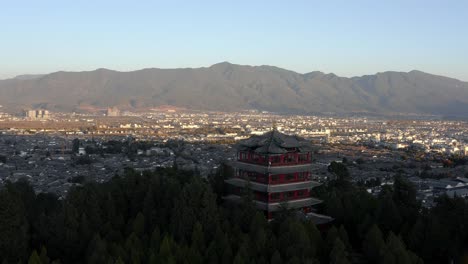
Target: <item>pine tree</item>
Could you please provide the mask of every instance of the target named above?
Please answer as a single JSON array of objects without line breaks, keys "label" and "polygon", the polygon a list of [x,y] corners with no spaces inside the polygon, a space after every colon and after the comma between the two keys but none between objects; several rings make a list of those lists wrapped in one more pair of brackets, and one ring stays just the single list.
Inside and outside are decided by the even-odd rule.
[{"label": "pine tree", "polygon": [[378,227],[374,224],[369,230],[366,235],[363,242],[363,249],[364,253],[369,261],[373,263],[378,263],[381,258],[382,258],[385,251],[385,243],[382,236],[382,233]]},{"label": "pine tree", "polygon": [[399,211],[390,194],[383,194],[383,197],[381,197],[381,204],[377,213],[377,217],[379,222],[379,226],[385,231],[383,232],[392,231],[399,231],[398,229],[401,227],[403,219],[402,218]]},{"label": "pine tree", "polygon": [[97,264],[102,263],[106,263],[108,258],[107,249],[107,245],[105,241],[101,239],[100,235],[99,234],[95,234],[92,240],[89,244],[88,249],[88,259],[87,263],[93,263]]},{"label": "pine tree", "polygon": [[156,223],[156,207],[154,199],[153,185],[151,183],[146,194],[143,204],[143,213],[145,217],[145,221],[147,230],[151,230]]},{"label": "pine tree", "polygon": [[115,262],[115,264],[124,264],[123,260],[119,257]]},{"label": "pine tree", "polygon": [[201,224],[198,222],[196,222],[194,226],[191,240],[192,242],[191,247],[199,253],[203,253],[205,249],[205,242],[203,230]]},{"label": "pine tree", "polygon": [[293,257],[286,263],[291,264],[301,264],[303,263],[299,257],[295,256]]},{"label": "pine tree", "polygon": [[[384,262],[396,261],[395,262],[395,263],[402,264],[411,264],[411,260],[409,256],[405,246],[401,239],[396,236],[391,231],[387,239],[386,252],[384,256]],[[392,256],[388,255],[391,254]]]},{"label": "pine tree", "polygon": [[338,238],[336,238],[333,244],[333,247],[329,257],[330,261],[328,262],[331,264],[349,264],[349,262],[347,258],[347,255],[346,248],[342,241]]},{"label": "pine tree", "polygon": [[42,264],[41,260],[36,250],[34,250],[29,258],[28,263],[29,264]]},{"label": "pine tree", "polygon": [[0,256],[5,259],[11,261],[22,258],[26,254],[28,238],[27,232],[28,226],[24,205],[20,199],[10,191],[3,189],[0,192]]},{"label": "pine tree", "polygon": [[174,258],[171,247],[172,242],[171,241],[172,239],[167,235],[165,235],[161,243],[159,251],[159,255],[163,261],[169,262],[171,259],[175,259]]},{"label": "pine tree", "polygon": [[205,253],[205,262],[207,263],[211,263],[216,264],[220,262],[219,259],[219,257],[217,253],[217,247],[216,242],[214,239],[209,245],[206,250]]},{"label": "pine tree", "polygon": [[340,199],[337,194],[334,191],[329,194],[327,198],[328,198],[325,204],[325,212],[329,215],[335,218],[337,222],[342,222],[344,217],[343,211],[343,205]]},{"label": "pine tree", "polygon": [[283,261],[279,252],[279,251],[276,250],[272,256],[271,259],[271,264],[282,264],[283,262]]},{"label": "pine tree", "polygon": [[341,225],[338,231],[340,239],[343,243],[345,246],[347,250],[352,250],[352,248],[351,244],[349,240],[348,234],[346,230],[343,225]]},{"label": "pine tree", "polygon": [[322,237],[320,232],[312,221],[308,221],[305,223],[305,227],[309,236],[309,239],[311,243],[311,256],[314,257],[319,256],[317,255],[321,254],[324,249],[324,247]]},{"label": "pine tree", "polygon": [[234,259],[233,264],[244,264],[246,263],[245,260],[242,255],[244,255],[240,252],[238,252],[238,255],[237,253]]},{"label": "pine tree", "polygon": [[336,239],[339,238],[339,233],[335,226],[332,226],[328,231],[326,238],[326,244],[328,249],[331,250],[333,247]]},{"label": "pine tree", "polygon": [[80,145],[80,140],[76,138],[72,141],[72,152],[74,153],[78,153]]},{"label": "pine tree", "polygon": [[161,240],[161,236],[159,227],[157,226],[156,226],[153,231],[151,235],[150,242],[150,249],[155,251],[159,250]]},{"label": "pine tree", "polygon": [[422,248],[424,244],[426,241],[425,237],[426,231],[426,227],[425,222],[424,222],[422,217],[419,217],[418,219],[411,229],[407,238],[408,243],[408,247],[412,249]]},{"label": "pine tree", "polygon": [[257,212],[251,223],[250,228],[251,231],[249,232],[250,238],[254,245],[254,250],[259,253],[261,254],[264,252],[267,241],[267,237],[265,229],[267,226],[267,222],[264,215],[262,213],[258,212]]},{"label": "pine tree", "polygon": [[224,248],[221,259],[221,263],[225,264],[232,263],[233,253],[231,246],[228,243],[227,246]]},{"label": "pine tree", "polygon": [[132,224],[132,228],[134,233],[139,237],[142,237],[144,233],[145,229],[145,218],[141,212],[139,212],[135,218]]},{"label": "pine tree", "polygon": [[45,246],[42,246],[41,249],[40,257],[42,264],[49,264],[50,262],[50,260],[48,256],[47,255],[47,250]]},{"label": "pine tree", "polygon": [[142,262],[145,257],[145,253],[142,242],[135,232],[132,232],[125,242],[125,246],[126,252],[128,252],[130,256],[130,262],[133,263],[137,263]]}]

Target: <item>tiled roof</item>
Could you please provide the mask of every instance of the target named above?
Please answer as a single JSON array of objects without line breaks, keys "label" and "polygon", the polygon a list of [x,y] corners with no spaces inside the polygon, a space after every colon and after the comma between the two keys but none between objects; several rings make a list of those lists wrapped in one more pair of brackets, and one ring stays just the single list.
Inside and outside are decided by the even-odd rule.
[{"label": "tiled roof", "polygon": [[286,153],[288,148],[298,148],[300,152],[312,151],[312,147],[310,143],[301,137],[284,134],[276,130],[271,131],[259,136],[253,136],[248,139],[244,140],[239,143],[239,150],[247,150],[249,149],[262,154],[279,154]]}]

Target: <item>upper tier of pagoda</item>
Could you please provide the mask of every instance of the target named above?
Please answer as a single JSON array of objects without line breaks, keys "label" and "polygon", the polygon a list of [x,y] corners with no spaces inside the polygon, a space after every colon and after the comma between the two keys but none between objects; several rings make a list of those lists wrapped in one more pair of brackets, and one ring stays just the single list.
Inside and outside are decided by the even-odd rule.
[{"label": "upper tier of pagoda", "polygon": [[302,138],[297,136],[287,135],[280,132],[275,129],[262,135],[257,136],[253,136],[250,138],[240,142],[238,146],[238,151],[244,151],[253,152],[259,154],[283,154],[291,152],[297,152],[301,153],[310,152],[313,150],[312,146],[309,142]]}]

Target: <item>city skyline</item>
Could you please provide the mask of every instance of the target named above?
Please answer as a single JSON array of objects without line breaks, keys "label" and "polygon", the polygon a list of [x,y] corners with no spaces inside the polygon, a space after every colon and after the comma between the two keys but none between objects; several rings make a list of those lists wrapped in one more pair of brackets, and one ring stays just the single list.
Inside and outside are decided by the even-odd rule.
[{"label": "city skyline", "polygon": [[0,80],[23,74],[43,74],[58,71],[87,71],[99,68],[106,68],[121,71],[130,71],[145,68],[171,68],[204,67],[223,61],[239,64],[254,65],[272,65],[302,73],[314,71],[332,72],[340,76],[359,76],[387,71],[408,71],[417,70],[467,81],[468,54],[462,48],[468,44],[468,34],[462,26],[467,23],[468,4],[461,1],[438,2],[434,1],[395,1],[391,3],[374,3],[370,1],[321,3],[304,1],[285,2],[273,1],[222,3],[207,1],[200,3],[187,3],[141,2],[137,4],[103,1],[96,3],[85,1],[73,4],[48,1],[44,3],[4,3],[2,7],[4,11],[0,21],[5,27],[1,52]]}]

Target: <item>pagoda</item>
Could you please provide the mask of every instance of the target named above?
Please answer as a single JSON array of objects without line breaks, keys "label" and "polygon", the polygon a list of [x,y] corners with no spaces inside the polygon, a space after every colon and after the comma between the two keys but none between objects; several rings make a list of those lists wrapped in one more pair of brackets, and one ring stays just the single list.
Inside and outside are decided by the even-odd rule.
[{"label": "pagoda", "polygon": [[274,219],[276,213],[286,206],[288,210],[294,209],[307,217],[315,219],[317,223],[329,222],[331,218],[314,213],[313,206],[318,204],[322,201],[312,197],[312,189],[321,184],[313,180],[312,169],[312,153],[313,149],[311,143],[300,137],[283,134],[275,129],[260,136],[254,136],[239,143],[237,149],[237,159],[229,164],[233,169],[233,175],[225,181],[228,188],[228,194],[224,199],[234,201],[239,200],[244,188],[250,188],[253,193],[253,199],[257,208],[263,211],[268,220]]}]

